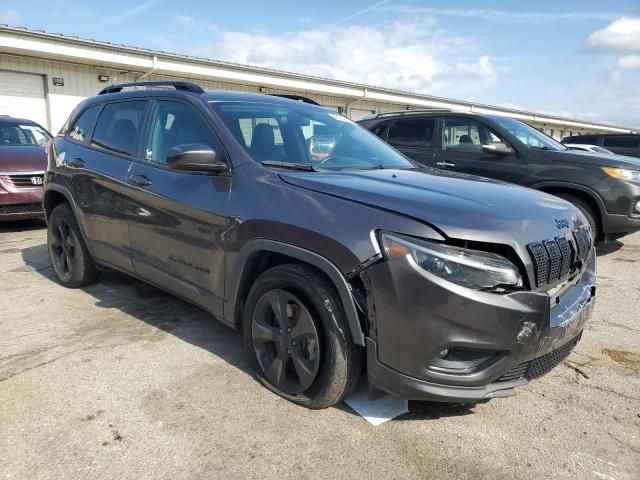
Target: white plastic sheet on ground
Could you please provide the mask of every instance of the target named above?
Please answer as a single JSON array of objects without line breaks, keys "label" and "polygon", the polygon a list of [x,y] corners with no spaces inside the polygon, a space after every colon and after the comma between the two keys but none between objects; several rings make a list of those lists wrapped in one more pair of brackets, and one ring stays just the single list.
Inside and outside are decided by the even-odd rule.
[{"label": "white plastic sheet on ground", "polygon": [[365,378],[363,378],[354,392],[344,400],[347,404],[372,425],[377,426],[385,422],[408,412],[408,401],[385,393],[379,390],[371,388]]}]

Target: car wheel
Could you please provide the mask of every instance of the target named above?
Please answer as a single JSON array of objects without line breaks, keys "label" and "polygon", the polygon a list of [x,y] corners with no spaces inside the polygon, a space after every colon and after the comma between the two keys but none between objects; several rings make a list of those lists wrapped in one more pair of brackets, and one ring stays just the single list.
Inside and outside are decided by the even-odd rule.
[{"label": "car wheel", "polygon": [[591,229],[594,240],[598,239],[600,236],[600,232],[597,214],[594,212],[592,207],[580,197],[570,194],[561,194],[556,195],[559,197],[571,203],[579,209],[584,215],[586,217]]},{"label": "car wheel", "polygon": [[250,290],[246,303],[243,317],[243,329],[245,344],[258,380],[275,393],[295,403],[314,409],[325,408],[336,404],[353,389],[361,372],[363,349],[354,345],[340,299],[335,289],[323,275],[311,267],[299,264],[288,264],[272,268],[260,275]]},{"label": "car wheel", "polygon": [[61,284],[67,287],[76,288],[89,284],[95,281],[99,273],[98,268],[88,251],[73,212],[67,204],[59,204],[53,211],[49,217],[47,235],[49,257],[53,270]]}]

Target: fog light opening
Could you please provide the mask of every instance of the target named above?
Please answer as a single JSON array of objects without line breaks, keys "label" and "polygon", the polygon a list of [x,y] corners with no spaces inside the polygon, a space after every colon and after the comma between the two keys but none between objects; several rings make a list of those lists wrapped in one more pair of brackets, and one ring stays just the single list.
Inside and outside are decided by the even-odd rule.
[{"label": "fog light opening", "polygon": [[640,199],[638,200],[636,200],[636,201],[633,208],[633,213],[636,214],[640,214]]},{"label": "fog light opening", "polygon": [[443,348],[427,363],[426,368],[432,371],[451,374],[467,374],[475,372],[487,367],[494,363],[507,353],[506,351],[476,349],[456,346],[452,347]]}]

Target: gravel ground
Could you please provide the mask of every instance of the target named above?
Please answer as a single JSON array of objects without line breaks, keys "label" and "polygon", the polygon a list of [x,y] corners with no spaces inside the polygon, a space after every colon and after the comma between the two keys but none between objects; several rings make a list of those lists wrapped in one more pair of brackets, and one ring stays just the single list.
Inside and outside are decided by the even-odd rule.
[{"label": "gravel ground", "polygon": [[516,478],[565,479],[639,479],[640,470],[640,233],[600,248],[598,300],[595,313],[574,353],[548,376],[518,390],[519,395],[468,408],[410,401],[410,413],[374,428],[345,405],[314,412],[292,405],[267,391],[252,379],[239,334],[217,323],[204,312],[168,294],[120,274],[107,271],[100,283],[78,290],[65,289],[54,282],[46,251],[44,225],[38,222],[0,224],[0,284],[2,288],[0,324],[0,477],[25,479],[202,478],[400,478],[511,479]]}]

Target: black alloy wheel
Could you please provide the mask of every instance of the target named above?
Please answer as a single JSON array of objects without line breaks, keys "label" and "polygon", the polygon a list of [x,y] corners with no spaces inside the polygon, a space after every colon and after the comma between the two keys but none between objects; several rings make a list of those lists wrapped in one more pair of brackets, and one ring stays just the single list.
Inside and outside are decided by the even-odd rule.
[{"label": "black alloy wheel", "polygon": [[72,277],[76,261],[76,255],[77,241],[73,232],[68,224],[63,217],[56,217],[50,228],[51,234],[51,250],[53,254],[51,259],[57,272],[64,277]]},{"label": "black alloy wheel", "polygon": [[98,278],[100,270],[88,251],[81,231],[73,212],[68,204],[64,203],[56,206],[48,217],[47,241],[49,257],[55,274],[61,284],[67,287],[75,288],[90,284]]},{"label": "black alloy wheel", "polygon": [[320,366],[320,338],[310,311],[296,295],[284,289],[274,289],[269,291],[258,300],[252,317],[251,336],[254,352],[262,373],[271,384],[284,393],[294,395],[305,391],[314,383]]}]

